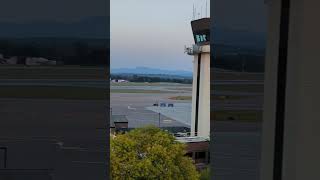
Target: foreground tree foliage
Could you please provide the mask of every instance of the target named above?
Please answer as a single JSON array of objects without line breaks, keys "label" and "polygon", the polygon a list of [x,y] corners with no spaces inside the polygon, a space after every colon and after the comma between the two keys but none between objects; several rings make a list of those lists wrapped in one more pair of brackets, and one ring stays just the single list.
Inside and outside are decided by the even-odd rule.
[{"label": "foreground tree foliage", "polygon": [[184,156],[185,152],[185,147],[183,144],[176,142],[174,137],[168,133],[156,127],[146,127],[133,130],[126,134],[118,135],[115,138],[111,139],[111,174],[113,180],[124,179],[159,179],[172,180],[170,179],[179,180],[194,180],[199,179],[199,175],[192,161],[189,157]]},{"label": "foreground tree foliage", "polygon": [[200,172],[200,180],[210,180],[210,169],[208,168],[205,169]]}]

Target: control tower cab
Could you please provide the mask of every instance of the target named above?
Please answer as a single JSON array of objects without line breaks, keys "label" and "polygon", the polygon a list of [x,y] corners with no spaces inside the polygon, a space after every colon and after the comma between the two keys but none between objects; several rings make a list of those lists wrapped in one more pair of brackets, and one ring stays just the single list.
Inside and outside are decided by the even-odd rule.
[{"label": "control tower cab", "polygon": [[195,43],[192,47],[185,48],[185,52],[189,55],[194,56],[193,67],[193,77],[192,100],[191,136],[199,136],[209,138],[210,136],[210,18],[202,18],[191,22],[192,29]]}]

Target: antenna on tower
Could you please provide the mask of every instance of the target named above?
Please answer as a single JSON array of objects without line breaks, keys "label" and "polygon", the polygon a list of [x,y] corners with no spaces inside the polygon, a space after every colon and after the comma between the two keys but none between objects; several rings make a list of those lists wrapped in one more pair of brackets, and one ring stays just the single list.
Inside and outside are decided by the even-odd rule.
[{"label": "antenna on tower", "polygon": [[195,20],[197,17],[197,10],[195,6]]},{"label": "antenna on tower", "polygon": [[193,3],[193,20],[195,20],[195,8]]},{"label": "antenna on tower", "polygon": [[208,1],[206,0],[206,17],[208,17],[208,5],[207,7],[208,3],[207,5]]}]

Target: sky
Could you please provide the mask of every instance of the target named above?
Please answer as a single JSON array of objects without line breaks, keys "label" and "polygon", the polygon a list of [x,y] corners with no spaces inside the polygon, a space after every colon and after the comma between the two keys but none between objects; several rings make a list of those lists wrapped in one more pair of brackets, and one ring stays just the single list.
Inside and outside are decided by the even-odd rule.
[{"label": "sky", "polygon": [[[200,15],[196,18],[206,16],[206,0],[110,0],[111,46],[111,68],[132,68],[140,66],[173,70],[192,70],[192,57],[184,54],[184,45],[189,46],[193,44],[193,40],[190,23],[193,15],[193,4]],[[2,0],[0,8],[0,22],[15,22],[42,21],[56,21],[63,22],[78,21],[85,18],[95,16],[109,16],[109,0],[29,0],[25,1],[21,0]],[[266,8],[264,0],[215,0],[213,5],[214,9],[212,8],[213,22],[221,28],[227,28],[243,30],[255,32],[265,32],[266,28]],[[207,13],[210,14],[210,1],[208,0],[208,9]]]},{"label": "sky", "polygon": [[213,7],[212,12],[214,25],[221,27],[219,28],[238,30],[242,30],[250,32],[256,32],[265,33],[267,30],[267,15],[268,7],[265,0],[214,0],[212,6]]},{"label": "sky", "polygon": [[44,21],[56,21],[63,22],[78,21],[84,18],[92,16],[108,16],[109,12],[109,7],[108,0],[1,0],[0,13],[0,22],[17,22]]},{"label": "sky", "polygon": [[[111,47],[111,68],[134,68],[138,66],[172,70],[183,70],[192,71],[192,57],[184,54],[184,45],[190,46],[194,43],[190,23],[193,16],[193,5],[194,3],[200,13],[202,5],[202,16],[205,17],[206,0],[123,0],[111,0],[110,3]],[[208,0],[208,9],[207,13],[209,14],[210,1]]]}]

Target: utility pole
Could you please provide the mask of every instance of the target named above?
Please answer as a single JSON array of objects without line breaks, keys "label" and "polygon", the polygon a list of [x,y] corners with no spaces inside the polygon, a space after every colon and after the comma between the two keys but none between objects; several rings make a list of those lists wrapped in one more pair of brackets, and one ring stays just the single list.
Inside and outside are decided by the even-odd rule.
[{"label": "utility pole", "polygon": [[206,0],[206,17],[208,17],[208,2]]},{"label": "utility pole", "polygon": [[161,126],[161,113],[159,111],[158,115],[159,119],[158,117],[159,123],[158,121],[159,125],[159,129]]},{"label": "utility pole", "polygon": [[0,150],[2,150],[4,155],[3,163],[3,167],[4,169],[7,168],[7,153],[8,155],[7,151],[7,147],[0,147]]},{"label": "utility pole", "polygon": [[241,56],[242,66],[242,72],[245,72],[245,67],[246,69],[245,65],[246,67],[246,61],[241,54],[240,58]]}]

